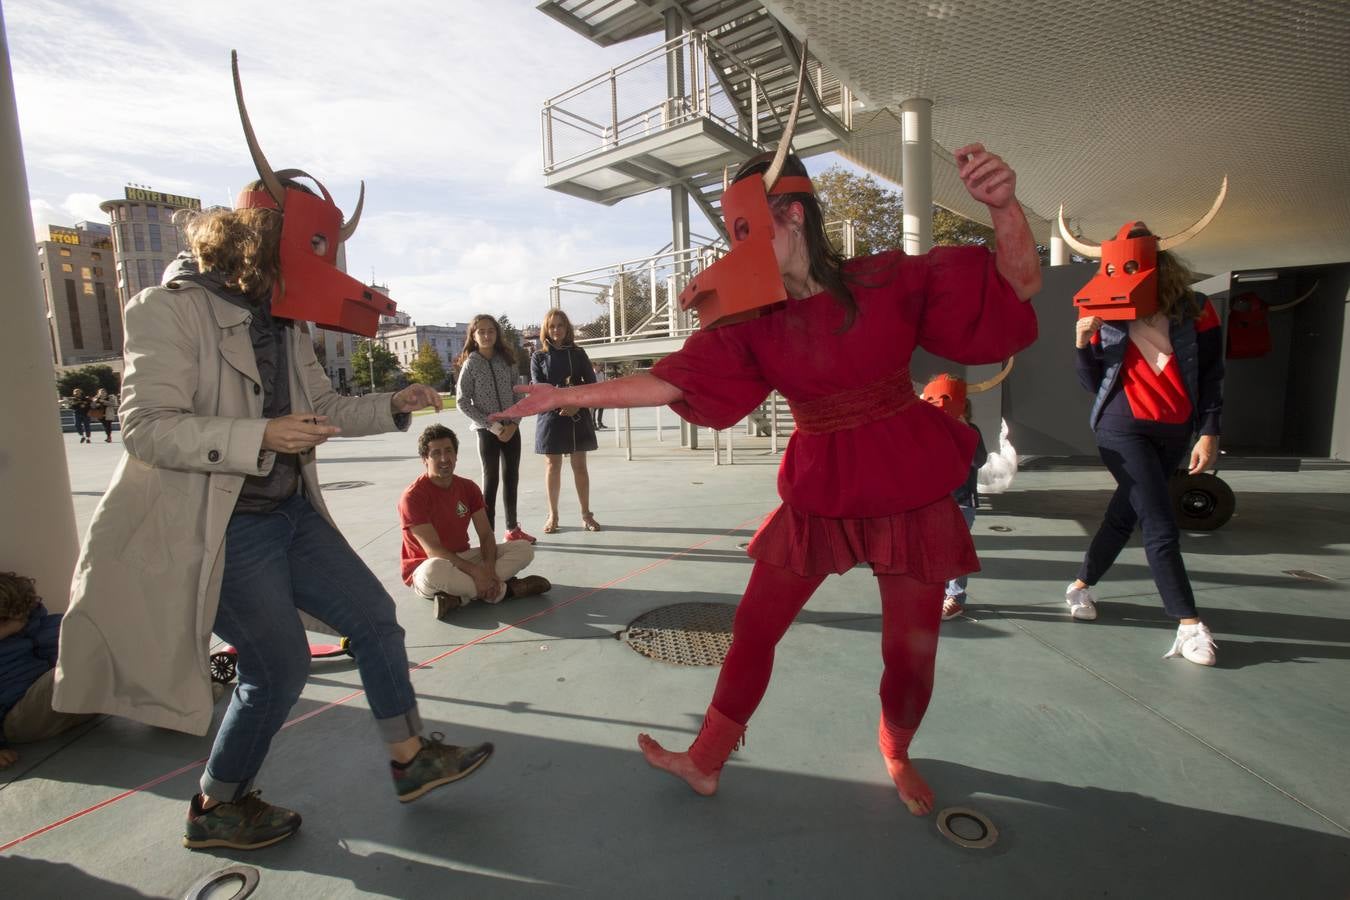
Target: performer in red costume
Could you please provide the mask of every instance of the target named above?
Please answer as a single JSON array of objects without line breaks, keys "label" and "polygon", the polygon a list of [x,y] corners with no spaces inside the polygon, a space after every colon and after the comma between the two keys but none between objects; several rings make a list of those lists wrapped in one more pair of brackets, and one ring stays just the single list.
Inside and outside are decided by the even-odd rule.
[{"label": "performer in red costume", "polygon": [[666,404],[691,423],[723,430],[745,417],[775,388],[788,400],[797,423],[778,474],[782,504],[761,527],[747,551],[756,561],[735,618],[733,640],[699,736],[686,752],[670,752],[645,733],[638,742],[649,764],[680,777],[701,795],[714,795],[722,768],[767,689],[776,645],[823,579],[866,561],[878,579],[883,613],[880,748],[900,798],[916,816],[933,810],[933,793],[909,761],[908,748],[930,699],[945,581],[979,568],[969,533],[950,493],[968,476],[976,432],[915,396],[907,364],[916,345],[966,365],[1002,361],[1036,339],[1036,318],[1027,301],[1041,286],[1040,262],[1029,226],[1015,197],[1015,173],[1001,158],[975,143],[955,152],[959,174],[973,198],[989,206],[999,253],[979,247],[939,248],[917,258],[897,251],[846,261],[830,246],[807,170],[788,151],[801,100],[805,67],[779,150],[749,159],[722,195],[722,209],[731,251],[685,286],[680,304],[697,308],[702,329],[648,373],[564,389],[541,383],[515,388],[527,397],[495,417],[519,417],[559,407],[634,407]]},{"label": "performer in red costume", "polygon": [[1090,418],[1101,458],[1119,484],[1075,578],[1064,592],[1069,616],[1086,622],[1097,618],[1097,598],[1092,589],[1109,570],[1138,525],[1142,530],[1148,564],[1168,616],[1178,622],[1178,630],[1166,658],[1179,656],[1198,665],[1214,666],[1218,648],[1199,615],[1180,549],[1180,535],[1169,492],[1169,477],[1189,458],[1187,469],[1193,475],[1211,467],[1218,456],[1222,408],[1223,348],[1219,316],[1207,298],[1189,287],[1197,277],[1171,250],[1200,231],[1218,212],[1228,189],[1226,179],[1212,208],[1196,225],[1176,235],[1158,238],[1141,222],[1125,223],[1114,238],[1099,245],[1072,236],[1060,211],[1060,231],[1078,254],[1102,259],[1100,271],[1074,298],[1080,313],[1076,328],[1077,372],[1082,386],[1096,395]]}]

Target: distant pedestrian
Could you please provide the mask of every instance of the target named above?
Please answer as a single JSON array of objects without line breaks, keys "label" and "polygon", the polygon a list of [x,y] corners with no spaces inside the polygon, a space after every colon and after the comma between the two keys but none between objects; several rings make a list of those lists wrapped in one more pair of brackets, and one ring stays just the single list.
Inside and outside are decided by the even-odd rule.
[{"label": "distant pedestrian", "polygon": [[105,442],[112,442],[112,419],[117,407],[116,399],[111,397],[106,389],[100,388],[90,402],[90,419],[101,422],[105,433]]},{"label": "distant pedestrian", "polygon": [[69,406],[74,414],[76,431],[81,437],[80,443],[91,443],[91,399],[86,396],[82,389],[76,387],[73,391]]}]

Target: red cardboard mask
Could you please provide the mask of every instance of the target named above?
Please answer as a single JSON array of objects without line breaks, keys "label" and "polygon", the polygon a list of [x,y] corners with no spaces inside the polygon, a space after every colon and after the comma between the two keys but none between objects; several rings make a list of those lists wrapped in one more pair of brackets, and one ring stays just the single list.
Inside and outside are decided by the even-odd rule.
[{"label": "red cardboard mask", "polygon": [[964,415],[968,396],[987,391],[1000,384],[1011,371],[1015,358],[1010,357],[1002,370],[992,378],[970,385],[963,379],[947,373],[936,376],[925,385],[920,394],[921,399],[937,407],[958,420]]},{"label": "red cardboard mask", "polygon": [[1276,305],[1268,305],[1264,299],[1255,293],[1248,291],[1233,298],[1229,305],[1225,356],[1230,359],[1259,358],[1269,353],[1273,349],[1269,313],[1288,310],[1312,296],[1320,284],[1319,280],[1307,292],[1292,301]]},{"label": "red cardboard mask", "polygon": [[[297,169],[273,171],[260,149],[245,108],[236,55],[232,51],[232,67],[237,101],[246,140],[264,189],[240,192],[235,208],[275,208],[282,212],[280,247],[280,277],[273,290],[272,313],[280,317],[313,322],[325,328],[371,337],[375,336],[380,316],[396,313],[395,301],[346,274],[338,265],[338,246],[354,233],[363,207],[364,183],[352,219],[344,223],[342,213],[323,184]],[[311,178],[318,186],[322,197],[283,184],[283,179],[293,182],[298,177]]]},{"label": "red cardboard mask", "polygon": [[1157,310],[1157,254],[1159,239],[1150,233],[1139,237],[1128,237],[1131,231],[1144,226],[1135,221],[1122,226],[1114,239],[1101,243],[1100,271],[1073,297],[1080,317],[1096,316],[1106,320],[1125,320],[1148,317]]},{"label": "red cardboard mask", "polygon": [[810,178],[801,176],[781,176],[798,116],[805,82],[806,48],[803,44],[796,96],[772,163],[762,176],[758,173],[744,177],[731,184],[725,182],[721,202],[729,249],[725,255],[691,279],[680,293],[679,302],[682,309],[696,308],[701,328],[709,328],[753,318],[761,313],[764,308],[787,298],[773,245],[775,222],[767,197],[772,194],[815,193]]},{"label": "red cardboard mask", "polygon": [[1205,216],[1189,228],[1175,235],[1161,238],[1149,233],[1142,222],[1130,222],[1122,226],[1113,239],[1098,244],[1073,236],[1065,222],[1063,206],[1059,210],[1059,229],[1064,240],[1080,257],[1101,259],[1099,271],[1073,298],[1080,318],[1094,316],[1107,320],[1129,320],[1148,317],[1157,311],[1157,253],[1177,247],[1197,234],[1216,216],[1226,196],[1227,180],[1225,176],[1215,202]]}]

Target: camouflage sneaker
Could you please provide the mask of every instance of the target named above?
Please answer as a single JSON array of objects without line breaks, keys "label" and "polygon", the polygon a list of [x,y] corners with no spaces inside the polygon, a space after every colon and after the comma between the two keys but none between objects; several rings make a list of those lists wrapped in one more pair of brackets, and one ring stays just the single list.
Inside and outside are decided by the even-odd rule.
[{"label": "camouflage sneaker", "polygon": [[493,753],[494,748],[491,743],[484,743],[471,748],[445,744],[443,733],[435,732],[428,738],[422,738],[422,748],[413,759],[403,766],[391,761],[390,768],[399,800],[406,803],[419,798],[433,789],[465,777],[481,767]]},{"label": "camouflage sneaker", "polygon": [[220,847],[241,850],[259,849],[279,842],[297,831],[301,824],[301,816],[296,812],[266,803],[260,799],[260,791],[254,790],[237,802],[221,803],[204,812],[200,793],[194,796],[190,805],[183,845],[191,849]]}]

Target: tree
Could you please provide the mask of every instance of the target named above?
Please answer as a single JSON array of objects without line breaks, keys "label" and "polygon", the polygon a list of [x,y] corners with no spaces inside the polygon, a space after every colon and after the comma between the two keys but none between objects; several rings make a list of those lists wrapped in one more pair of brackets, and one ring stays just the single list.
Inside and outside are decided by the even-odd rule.
[{"label": "tree", "polygon": [[521,332],[510,321],[508,315],[503,314],[496,317],[499,327],[498,342],[500,346],[509,347],[516,360],[517,372],[528,380],[530,373],[530,363],[529,356],[523,351]]},{"label": "tree", "polygon": [[[350,356],[353,383],[367,392],[374,390],[389,390],[397,381],[397,377],[402,375],[397,359],[389,349],[371,340],[358,341]],[[372,362],[374,371],[375,384],[372,388],[370,381]]]},{"label": "tree", "polygon": [[412,381],[424,384],[438,389],[442,389],[447,376],[445,367],[438,351],[430,343],[426,343],[421,346],[408,371],[409,377]]},{"label": "tree", "polygon": [[[903,199],[901,193],[884,188],[871,176],[858,176],[836,165],[813,178],[826,222],[852,220],[855,225],[855,256],[903,247]],[[935,205],[933,209],[933,245],[993,245],[993,232],[991,228]]]},{"label": "tree", "polygon": [[[605,309],[595,319],[588,323],[576,326],[578,337],[595,338],[608,338],[610,325],[609,307],[611,294],[622,298],[623,317],[620,322],[630,334],[651,314],[651,283],[644,269],[625,273],[600,292],[594,301]],[[659,310],[665,303],[667,288],[665,280],[657,280],[656,306]],[[663,333],[660,329],[649,330],[650,334],[655,335]]]},{"label": "tree", "polygon": [[119,394],[121,377],[108,365],[96,364],[65,372],[57,376],[58,395],[63,396],[70,396],[75,388],[79,388],[87,395],[92,395],[100,388],[106,389],[111,394]]}]

